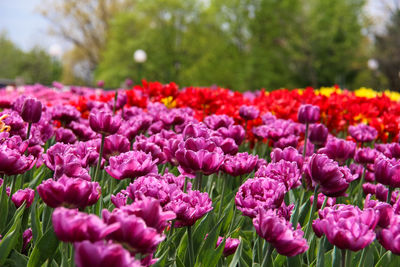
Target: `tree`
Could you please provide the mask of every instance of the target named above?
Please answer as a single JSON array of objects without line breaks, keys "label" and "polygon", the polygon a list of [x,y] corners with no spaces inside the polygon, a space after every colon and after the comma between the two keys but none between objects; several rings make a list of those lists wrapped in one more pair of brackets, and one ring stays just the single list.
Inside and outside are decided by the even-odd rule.
[{"label": "tree", "polygon": [[[138,1],[133,12],[125,12],[116,17],[109,35],[108,43],[103,55],[103,60],[100,64],[96,72],[96,77],[105,81],[109,86],[117,86],[128,77],[132,77],[137,81],[144,77],[138,77],[138,70],[139,66],[133,60],[132,56],[135,50],[140,49],[144,49],[149,57],[143,67],[143,75],[147,78],[164,82],[171,81],[175,81],[179,82],[181,73],[185,71],[186,64],[192,59],[184,45],[188,43],[184,38],[189,29],[201,12],[201,6],[199,6],[198,1],[192,0],[183,1],[179,0],[163,0],[159,1],[151,0],[145,1]],[[190,46],[197,46],[192,39]]]},{"label": "tree", "polygon": [[279,1],[271,0],[261,0],[259,4],[255,9],[255,14],[250,26],[251,32],[251,36],[250,43],[251,47],[250,60],[250,73],[247,81],[252,89],[261,88],[273,89],[283,87],[292,87],[299,86],[296,82],[296,73],[297,69],[295,67],[298,63],[298,59],[294,47],[297,41],[301,38],[299,29],[302,25],[304,17],[301,8],[301,1],[295,0],[283,0]]},{"label": "tree", "polygon": [[18,48],[4,33],[0,35],[0,78],[14,79],[22,77],[25,83],[34,83],[51,84],[54,80],[58,80],[61,76],[62,70],[61,64],[58,60],[54,59],[45,51],[39,47],[35,47],[26,53],[19,48]]},{"label": "tree", "polygon": [[[114,16],[122,10],[127,10],[126,1],[120,0],[52,0],[46,2],[41,9],[41,14],[50,21],[52,26],[51,33],[56,35],[64,39],[73,45],[72,52],[66,55],[72,55],[72,59],[65,58],[72,64],[65,66],[69,68],[67,72],[69,74],[68,81],[74,81],[70,75],[76,75],[76,66],[83,65],[89,70],[84,78],[78,76],[78,80],[85,80],[90,83],[92,73],[101,59],[101,53],[105,45],[110,23]],[[78,61],[76,55],[81,55]]]},{"label": "tree", "polygon": [[[366,38],[362,33],[363,23],[361,11],[365,0],[215,0],[211,1],[191,0],[136,0],[135,9],[118,14],[110,27],[109,38],[102,55],[102,59],[96,71],[96,77],[105,80],[109,86],[117,86],[129,76],[137,81],[142,78],[164,82],[175,81],[184,86],[207,86],[216,84],[238,90],[285,87],[322,86],[335,84],[350,85],[360,70],[366,67],[365,50]],[[132,55],[136,49],[144,49],[148,55],[148,60],[143,66],[143,77],[138,77],[138,65],[133,62]]]},{"label": "tree", "polygon": [[316,86],[328,86],[336,83],[344,86],[352,81],[355,69],[353,64],[361,61],[360,56],[361,46],[366,38],[362,33],[363,22],[362,21],[362,9],[365,3],[365,0],[314,0],[308,12],[305,10],[307,20],[300,29],[302,29],[303,39],[298,45],[298,50],[306,56],[299,58],[300,62],[298,70],[300,74],[298,77],[301,84],[307,83]]},{"label": "tree", "polygon": [[8,78],[13,79],[19,75],[19,65],[22,60],[23,52],[10,40],[8,38],[5,32],[0,33],[0,78]]},{"label": "tree", "polygon": [[390,20],[387,25],[384,33],[375,35],[376,45],[376,58],[379,63],[379,69],[386,77],[388,81],[391,90],[400,91],[400,9],[395,9],[392,14]]}]

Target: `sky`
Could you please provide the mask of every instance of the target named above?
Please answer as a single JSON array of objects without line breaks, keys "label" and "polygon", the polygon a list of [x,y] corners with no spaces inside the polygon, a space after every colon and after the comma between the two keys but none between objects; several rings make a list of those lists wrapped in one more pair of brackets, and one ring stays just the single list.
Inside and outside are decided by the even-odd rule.
[{"label": "sky", "polygon": [[37,9],[44,2],[40,0],[0,0],[0,32],[5,30],[7,33],[9,38],[17,44],[21,49],[28,50],[37,45],[49,50],[52,45],[53,49],[55,44],[62,45],[63,41],[49,34],[49,22],[40,15]]},{"label": "sky", "polygon": [[[8,36],[13,41],[21,48],[26,51],[37,45],[49,50],[59,52],[68,48],[68,45],[62,40],[49,34],[50,23],[40,15],[37,9],[44,2],[41,0],[0,0],[0,32],[5,30],[8,34]],[[366,8],[367,12],[374,17],[378,24],[382,25],[385,17],[384,9],[382,5],[382,0],[368,0],[368,4]],[[398,0],[387,0],[389,2],[396,1]]]}]

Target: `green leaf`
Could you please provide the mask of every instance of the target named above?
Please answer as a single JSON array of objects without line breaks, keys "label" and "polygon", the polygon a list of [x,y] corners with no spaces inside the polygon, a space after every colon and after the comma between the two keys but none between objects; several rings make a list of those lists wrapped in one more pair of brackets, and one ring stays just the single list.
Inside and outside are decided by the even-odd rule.
[{"label": "green leaf", "polygon": [[377,267],[388,266],[388,265],[390,262],[391,252],[389,251],[387,251],[379,260],[375,266]]},{"label": "green leaf", "polygon": [[187,253],[188,255],[188,237],[187,232],[186,230],[179,244],[177,251],[177,257],[178,257],[183,260],[188,259]]},{"label": "green leaf", "polygon": [[[186,231],[181,231],[186,229],[181,228],[176,228],[173,233],[172,236],[167,237],[160,245],[155,256],[157,258],[164,253],[164,251],[168,250],[171,251],[171,246],[175,247],[174,248],[178,247],[179,243],[177,240],[181,241],[182,237]],[[176,248],[174,251],[176,252]]]},{"label": "green leaf", "polygon": [[209,233],[207,239],[205,239],[205,240],[200,247],[199,252],[196,258],[196,262],[202,262],[207,256],[207,251],[216,247],[216,243],[220,232],[220,227],[223,220],[223,218],[222,217],[219,221],[212,229]]},{"label": "green leaf", "polygon": [[239,236],[240,243],[237,249],[229,266],[230,267],[236,267],[240,259],[242,254],[243,245],[243,241]]},{"label": "green leaf", "polygon": [[159,258],[157,262],[153,265],[151,266],[156,267],[167,266],[168,250],[166,250],[163,255]]},{"label": "green leaf", "polygon": [[[10,218],[9,222],[4,229],[5,230],[1,233],[4,234],[12,227],[12,225],[16,223],[15,222],[18,216],[19,217],[23,217],[24,210],[26,210],[26,203],[22,204],[16,211],[15,209],[14,215]],[[11,216],[11,214],[8,215]],[[22,218],[21,221],[22,223]]]},{"label": "green leaf", "polygon": [[[250,267],[250,266],[242,257],[240,260],[240,266],[245,266]],[[253,265],[251,266],[253,267]]]},{"label": "green leaf", "polygon": [[339,249],[335,246],[332,253],[332,267],[339,267],[341,263],[341,257],[342,257],[340,249]]},{"label": "green leaf", "polygon": [[177,267],[185,267],[184,263],[183,262],[179,256],[177,254],[176,261],[175,262]]},{"label": "green leaf", "polygon": [[279,267],[284,265],[286,261],[287,257],[280,254],[278,254],[275,259],[273,263],[274,266]]},{"label": "green leaf", "polygon": [[332,266],[332,257],[333,249],[325,253],[325,257],[324,262],[325,262],[325,266]]},{"label": "green leaf", "polygon": [[373,267],[374,265],[374,257],[373,253],[369,253],[371,252],[367,253],[365,258],[364,265],[362,266],[367,267]]},{"label": "green leaf", "polygon": [[42,165],[41,167],[34,172],[34,178],[29,184],[29,188],[35,188],[42,182],[44,178],[52,177],[51,172],[50,168],[49,170],[45,165]]},{"label": "green leaf", "polygon": [[26,266],[28,261],[28,257],[20,253],[13,249],[11,252],[10,256],[6,261],[5,266],[15,267]]},{"label": "green leaf", "polygon": [[253,265],[257,262],[259,261],[258,244],[260,242],[260,238],[256,237],[255,236],[255,240],[252,251],[252,265]]},{"label": "green leaf", "polygon": [[52,257],[56,250],[57,250],[59,243],[59,241],[56,236],[54,232],[53,226],[51,225],[45,233],[39,240],[35,246],[29,259],[28,265],[26,266],[31,267],[40,267],[48,258]]},{"label": "green leaf", "polygon": [[4,178],[3,183],[1,188],[0,199],[0,209],[1,213],[0,220],[0,229],[4,229],[4,227],[6,224],[6,222],[8,214],[8,207],[9,203],[8,202],[9,198],[6,193],[6,185],[5,180]]},{"label": "green leaf", "polygon": [[43,233],[47,232],[49,225],[51,225],[52,208],[46,205],[44,205],[44,208],[42,214],[42,222],[41,220],[42,226],[42,231]]},{"label": "green leaf", "polygon": [[[233,219],[233,215],[235,210],[234,203],[232,200],[226,207],[223,213],[223,216],[222,216],[224,219],[222,226],[221,231],[225,233],[228,232],[230,224]],[[233,198],[234,197],[230,198],[233,199]]]},{"label": "green leaf", "polygon": [[0,266],[2,266],[5,262],[8,256],[14,247],[18,244],[18,240],[22,238],[21,226],[22,216],[25,207],[24,203],[17,211],[14,217],[14,219],[13,224],[0,243]]},{"label": "green leaf", "polygon": [[30,211],[31,213],[31,226],[32,230],[33,238],[34,243],[38,242],[37,241],[43,234],[40,221],[38,209],[38,196],[35,196],[35,199]]},{"label": "green leaf", "polygon": [[222,257],[223,251],[225,247],[226,240],[225,240],[215,249],[209,248],[211,249],[207,250],[207,254],[203,260],[204,260],[201,264],[200,266],[217,266],[218,263],[221,257]]},{"label": "green leaf", "polygon": [[390,266],[391,267],[396,267],[400,266],[400,256],[396,255],[392,253],[391,257]]},{"label": "green leaf", "polygon": [[213,215],[212,213],[208,213],[198,224],[198,225],[193,232],[193,247],[195,248],[199,248],[204,241],[206,236],[206,235],[211,227],[209,226],[212,225],[213,225]]},{"label": "green leaf", "polygon": [[302,256],[298,255],[297,256],[291,257],[287,257],[288,267],[294,267],[301,266],[301,262],[300,257]]},{"label": "green leaf", "polygon": [[324,261],[325,255],[325,247],[324,245],[326,236],[322,236],[319,241],[318,251],[317,260],[317,267],[324,267],[325,265]]}]

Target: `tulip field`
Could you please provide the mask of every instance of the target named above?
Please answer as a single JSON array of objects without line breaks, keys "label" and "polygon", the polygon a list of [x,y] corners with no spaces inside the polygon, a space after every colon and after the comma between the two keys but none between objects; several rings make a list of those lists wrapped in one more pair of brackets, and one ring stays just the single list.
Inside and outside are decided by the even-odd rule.
[{"label": "tulip field", "polygon": [[321,88],[262,90],[240,93],[216,86],[179,88],[175,83],[165,84],[144,81],[140,84],[117,90],[71,86],[54,83],[51,87],[32,85],[0,89],[0,266],[58,267],[167,266],[185,267],[210,266],[289,266],[341,266],[400,266],[400,134],[400,94],[388,91],[378,92],[364,87],[352,92],[338,87]]}]

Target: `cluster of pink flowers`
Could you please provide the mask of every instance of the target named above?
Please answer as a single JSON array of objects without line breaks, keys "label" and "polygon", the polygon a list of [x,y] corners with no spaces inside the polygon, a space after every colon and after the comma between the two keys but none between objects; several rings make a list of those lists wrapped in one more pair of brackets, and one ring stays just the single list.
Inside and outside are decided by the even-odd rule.
[{"label": "cluster of pink flowers", "polygon": [[[113,98],[89,97],[83,112],[61,100],[49,106],[32,97],[20,96],[0,111],[0,204],[8,207],[0,221],[0,233],[7,233],[9,225],[6,221],[16,209],[23,212],[21,223],[22,252],[28,256],[30,244],[37,245],[36,219],[45,220],[48,212],[52,212],[52,224],[57,238],[75,248],[75,262],[77,266],[149,266],[157,261],[159,245],[176,231],[179,239],[184,227],[188,235],[181,241],[186,243],[190,264],[194,264],[192,229],[198,235],[206,235],[206,220],[217,224],[212,245],[225,257],[235,253],[241,241],[236,237],[254,245],[237,227],[236,210],[251,219],[239,221],[253,228],[259,237],[258,242],[268,242],[270,247],[285,256],[292,257],[306,252],[316,241],[310,237],[313,231],[317,237],[325,236],[330,243],[340,249],[358,251],[367,247],[376,239],[385,249],[400,255],[400,191],[396,190],[400,185],[400,147],[398,143],[380,144],[374,143],[378,136],[377,130],[369,125],[359,124],[350,126],[345,140],[331,134],[322,122],[321,107],[309,104],[301,105],[297,111],[297,121],[279,118],[268,112],[262,113],[258,107],[249,103],[236,107],[237,117],[220,114],[209,114],[200,119],[194,109],[187,107],[168,107],[162,103],[149,101],[139,106],[128,105],[130,98],[129,93],[120,90]],[[197,244],[208,236],[197,236],[193,239]],[[25,219],[31,208],[32,220]],[[313,196],[307,195],[307,190],[314,191]],[[173,254],[164,250],[163,255]],[[46,230],[46,220],[42,226]]]}]

